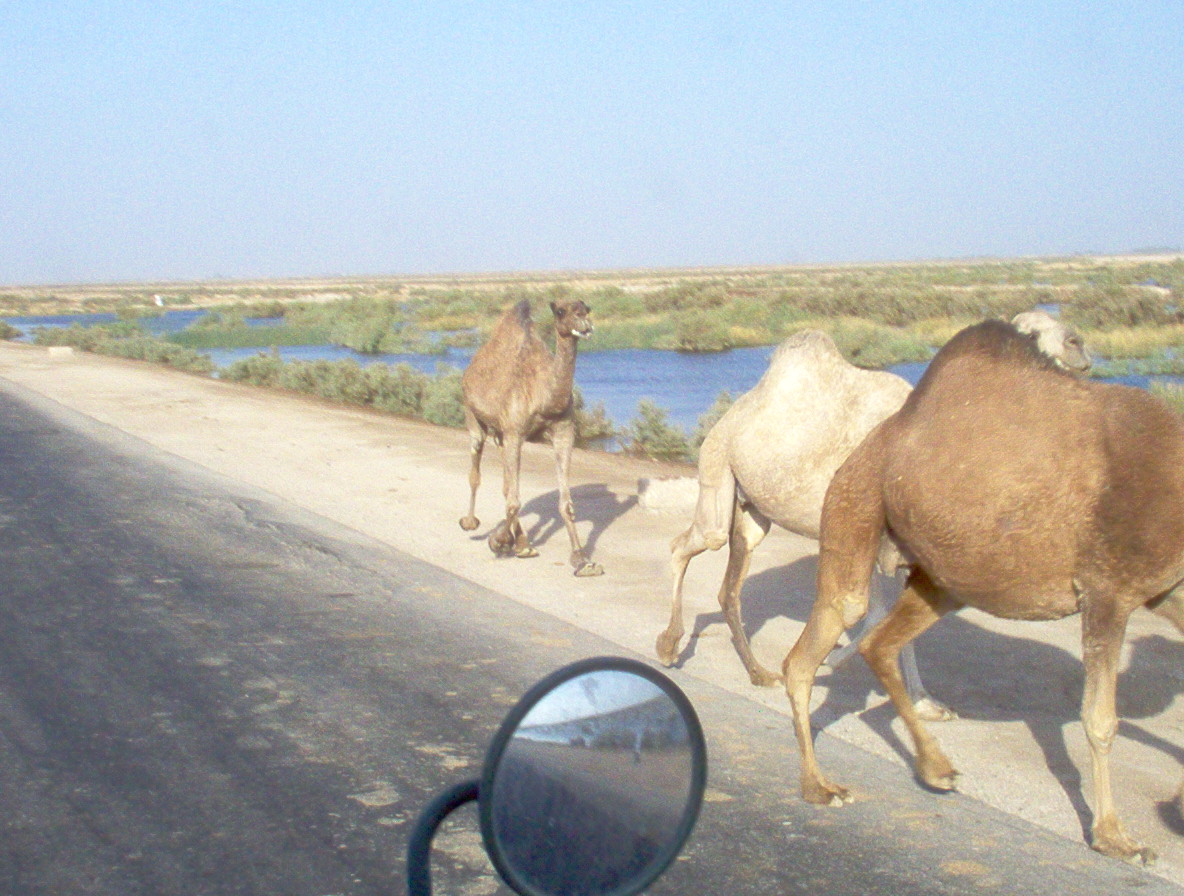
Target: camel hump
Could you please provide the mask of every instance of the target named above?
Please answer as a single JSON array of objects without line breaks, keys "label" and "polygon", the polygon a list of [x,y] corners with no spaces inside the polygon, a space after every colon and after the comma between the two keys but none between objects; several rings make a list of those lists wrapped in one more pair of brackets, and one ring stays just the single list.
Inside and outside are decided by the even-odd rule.
[{"label": "camel hump", "polygon": [[489,350],[488,354],[504,354],[507,344],[529,342],[533,332],[532,314],[529,300],[522,299],[503,313],[492,331],[488,344],[492,344],[497,348]]},{"label": "camel hump", "polygon": [[1055,370],[1053,360],[1041,352],[1015,325],[998,320],[988,320],[966,328],[955,335],[934,357],[934,363],[939,363],[943,356],[976,355],[981,357],[1016,362],[1025,362]]},{"label": "camel hump", "polygon": [[798,366],[805,363],[826,360],[845,362],[832,337],[822,330],[804,330],[790,336],[777,347],[770,361],[769,370],[780,369],[787,366]]},{"label": "camel hump", "polygon": [[528,300],[524,298],[514,305],[510,310],[510,312],[519,325],[526,329],[532,326],[532,314],[530,304]]}]

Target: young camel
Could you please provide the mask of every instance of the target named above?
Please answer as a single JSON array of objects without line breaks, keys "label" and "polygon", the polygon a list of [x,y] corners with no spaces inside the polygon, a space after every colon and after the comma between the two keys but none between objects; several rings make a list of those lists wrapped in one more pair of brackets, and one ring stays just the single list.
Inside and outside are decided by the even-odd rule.
[{"label": "young camel", "polygon": [[559,510],[571,542],[570,562],[577,576],[602,575],[603,567],[586,559],[576,528],[574,508],[569,491],[569,468],[574,439],[573,381],[578,341],[592,334],[591,309],[580,300],[552,302],[550,306],[555,321],[556,349],[554,356],[534,332],[529,302],[524,299],[502,315],[488,340],[475,354],[462,376],[462,391],[471,450],[469,513],[459,521],[462,529],[470,532],[480,525],[475,513],[476,496],[480,483],[480,464],[486,438],[491,434],[502,450],[506,518],[489,534],[489,546],[498,556],[537,557],[518,518],[520,509],[519,480],[522,443],[538,435],[548,435],[554,447],[559,488]]},{"label": "young camel", "polygon": [[[761,665],[752,652],[742,621],[740,597],[752,554],[774,523],[792,533],[818,539],[824,494],[836,470],[872,428],[901,407],[912,388],[901,378],[888,373],[861,369],[846,362],[829,336],[817,330],[792,335],[776,350],[765,374],[752,390],[740,397],[708,433],[699,454],[699,495],[693,522],[671,545],[672,595],[670,621],[655,643],[658,658],[668,666],[676,663],[683,634],[682,591],[689,560],[706,550],[729,545],[728,561],[719,599],[735,647],[753,683],[764,687],[783,682],[783,678]],[[1078,335],[1044,311],[1019,314],[1012,322],[1062,368],[1087,371],[1091,361]],[[925,693],[911,645],[902,654],[906,684],[921,716],[933,720],[953,718],[953,713]],[[879,568],[891,576],[901,561],[887,543]],[[889,603],[877,588],[871,621],[884,617]],[[830,657],[836,667],[850,656],[851,645]]]},{"label": "young camel", "polygon": [[957,772],[921,722],[905,690],[897,662],[902,648],[949,612],[967,605],[1003,618],[1044,621],[1081,613],[1085,677],[1082,718],[1091,751],[1095,800],[1091,846],[1109,856],[1150,861],[1155,855],[1125,834],[1113,804],[1108,757],[1118,727],[1115,706],[1117,668],[1129,614],[1144,605],[1184,628],[1184,421],[1161,400],[1140,389],[1084,381],[1058,370],[1012,327],[992,321],[963,330],[940,351],[902,409],[873,431],[836,473],[823,506],[816,602],[805,628],[783,665],[801,756],[801,789],[808,802],[837,805],[851,801],[847,791],[822,776],[813,749],[808,706],[816,672],[843,632],[866,612],[871,571],[885,530],[911,563],[905,590],[889,614],[864,640],[859,649],[885,688],[914,740],[918,777],[934,789],[953,790]]}]

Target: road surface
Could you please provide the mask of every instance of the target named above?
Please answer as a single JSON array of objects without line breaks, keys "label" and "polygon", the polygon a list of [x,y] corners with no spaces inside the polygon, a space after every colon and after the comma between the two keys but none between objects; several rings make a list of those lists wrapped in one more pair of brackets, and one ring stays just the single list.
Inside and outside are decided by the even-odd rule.
[{"label": "road surface", "polygon": [[[118,361],[5,345],[0,353],[4,458],[0,510],[7,547],[0,708],[7,825],[0,891],[10,892],[383,893],[399,872],[407,821],[432,790],[473,774],[499,718],[535,678],[573,659],[608,651],[648,657],[666,613],[662,544],[685,520],[637,507],[636,477],[674,471],[589,454],[576,458],[577,510],[605,577],[578,581],[565,568],[566,543],[553,511],[536,500],[541,558],[499,562],[455,525],[464,505],[464,435]],[[858,793],[857,804],[835,813],[806,806],[796,796],[796,755],[782,695],[757,690],[745,681],[712,603],[715,555],[704,562],[698,622],[703,631],[676,677],[703,716],[712,758],[708,800],[689,850],[653,892],[966,892],[1179,892],[1171,801],[1178,777],[1176,680],[1170,675],[1122,734],[1168,761],[1132,772],[1157,776],[1158,799],[1122,786],[1133,770],[1120,759],[1115,773],[1128,822],[1166,857],[1151,874],[1096,856],[1082,844],[1072,701],[1071,664],[1054,636],[1038,642],[958,619],[952,633],[1013,657],[994,681],[972,664],[969,679],[943,692],[936,679],[966,664],[941,646],[921,653],[930,688],[964,713],[994,699],[995,713],[978,712],[937,732],[965,772],[1016,759],[1006,781],[986,781],[1022,805],[971,795],[941,797],[919,790],[899,756],[902,746],[864,675],[829,688],[828,703],[863,699],[869,707],[819,737],[821,760]],[[773,539],[746,599],[757,642],[771,664],[787,648],[802,612],[769,609],[809,567],[810,543],[784,536]],[[440,892],[495,893],[470,820],[461,817],[441,837],[436,870]],[[1126,673],[1147,678],[1179,645],[1153,628]],[[529,455],[526,493],[555,497],[542,451]],[[1025,819],[1022,802],[1059,792],[1056,825]],[[1034,771],[1008,739],[1017,718],[1042,757]],[[1050,659],[1041,688],[1015,686],[1016,666]],[[499,480],[491,469],[482,512],[494,521]],[[870,750],[861,726],[888,748]]]}]

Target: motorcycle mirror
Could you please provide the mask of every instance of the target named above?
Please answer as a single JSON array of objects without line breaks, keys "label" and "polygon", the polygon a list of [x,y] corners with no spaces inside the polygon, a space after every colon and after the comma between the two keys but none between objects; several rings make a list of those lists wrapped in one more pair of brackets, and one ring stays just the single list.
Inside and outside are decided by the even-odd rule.
[{"label": "motorcycle mirror", "polygon": [[452,787],[424,810],[408,848],[408,879],[411,896],[430,893],[427,865],[431,834],[446,814],[465,801],[478,798],[483,841],[495,868],[510,887],[524,896],[633,896],[651,884],[676,857],[697,820],[706,781],[706,748],[700,723],[688,699],[666,675],[642,663],[619,657],[601,657],[576,663],[554,672],[531,688],[506,718],[490,745],[481,780]]}]

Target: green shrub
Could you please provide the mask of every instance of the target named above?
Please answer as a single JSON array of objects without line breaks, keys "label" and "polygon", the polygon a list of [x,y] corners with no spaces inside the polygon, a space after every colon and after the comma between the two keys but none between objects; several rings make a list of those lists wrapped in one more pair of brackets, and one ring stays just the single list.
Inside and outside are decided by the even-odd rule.
[{"label": "green shrub", "polygon": [[609,419],[603,402],[598,403],[589,410],[586,406],[585,400],[578,386],[573,385],[573,407],[575,419],[575,441],[578,446],[585,447],[598,442],[605,442],[615,437],[616,433],[612,423]]},{"label": "green shrub", "polygon": [[658,460],[684,461],[690,457],[690,447],[686,435],[681,429],[667,422],[667,411],[646,398],[638,403],[638,416],[625,427],[622,433],[624,449],[626,453]]},{"label": "green shrub", "polygon": [[251,357],[235,361],[221,372],[222,379],[263,387],[279,387],[285,362],[276,354],[261,353]]},{"label": "green shrub", "polygon": [[721,352],[733,347],[728,326],[721,316],[704,310],[677,313],[674,325],[674,348],[679,351],[688,352]]},{"label": "green shrub", "polygon": [[40,328],[34,338],[35,344],[47,346],[70,346],[82,351],[164,364],[184,371],[202,374],[213,373],[214,365],[207,356],[183,347],[149,336],[134,322],[125,321],[86,328],[76,324],[63,328]]},{"label": "green shrub", "polygon": [[428,382],[423,399],[422,412],[425,421],[439,425],[454,427],[463,427],[465,423],[463,400],[461,385],[462,372],[446,365],[439,365],[435,377]]},{"label": "green shrub", "polygon": [[428,389],[429,377],[404,362],[394,367],[378,364],[367,367],[367,374],[371,381],[373,392],[373,403],[376,408],[392,413],[415,418],[422,417],[425,394]]},{"label": "green shrub", "polygon": [[830,323],[827,328],[843,356],[854,365],[871,369],[881,369],[898,363],[928,360],[932,353],[929,345],[913,336],[906,331],[861,320],[846,318]]},{"label": "green shrub", "polygon": [[701,447],[709,432],[731,407],[735,403],[735,399],[731,393],[725,390],[719,394],[713,403],[699,419],[695,431],[692,435],[690,444],[696,455]]}]

